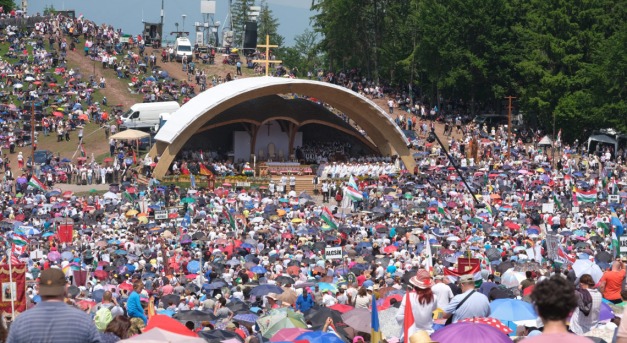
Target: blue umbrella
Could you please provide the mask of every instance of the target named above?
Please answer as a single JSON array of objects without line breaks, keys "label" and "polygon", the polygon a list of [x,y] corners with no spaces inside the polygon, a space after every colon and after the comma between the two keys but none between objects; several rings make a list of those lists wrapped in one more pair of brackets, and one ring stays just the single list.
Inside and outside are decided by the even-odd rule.
[{"label": "blue umbrella", "polygon": [[164,315],[169,316],[167,317],[172,317],[174,315],[174,311],[170,310],[159,310],[158,309],[157,314]]},{"label": "blue umbrella", "polygon": [[199,261],[193,260],[194,261],[190,261],[187,265],[187,269],[190,273],[195,274],[197,274],[200,270],[200,265]]},{"label": "blue umbrella", "polygon": [[121,243],[119,240],[112,239],[107,242],[108,244],[112,244],[117,245]]},{"label": "blue umbrella", "polygon": [[126,255],[127,253],[127,251],[125,250],[119,249],[115,251],[115,254],[120,255]]},{"label": "blue umbrella", "polygon": [[334,293],[338,291],[336,286],[332,284],[324,282],[321,282],[317,284],[317,285],[320,291],[326,291],[328,290],[334,292]]},{"label": "blue umbrella", "polygon": [[105,292],[104,289],[100,289],[92,292],[92,296],[94,300],[98,303],[100,303],[102,300],[104,292]]},{"label": "blue umbrella", "polygon": [[256,274],[264,274],[268,271],[263,267],[259,265],[252,268],[251,267],[251,271]]},{"label": "blue umbrella", "polygon": [[252,245],[248,243],[244,243],[240,246],[245,249],[249,249],[253,248],[253,245]]},{"label": "blue umbrella", "polygon": [[498,299],[490,303],[491,312],[490,317],[498,319],[505,322],[510,321],[512,322],[524,320],[533,320],[539,318],[531,304],[521,300],[511,299]]},{"label": "blue umbrella", "polygon": [[283,289],[275,285],[267,284],[263,284],[253,288],[250,293],[250,295],[255,295],[253,296],[259,297],[267,295],[269,293],[274,293],[279,294],[283,293]]},{"label": "blue umbrella", "polygon": [[249,323],[255,323],[258,318],[258,316],[254,314],[250,313],[242,313],[235,315],[233,318],[234,320],[241,321]]},{"label": "blue umbrella", "polygon": [[311,332],[307,332],[300,335],[295,340],[300,340],[307,341],[310,343],[343,343],[345,342],[336,335],[337,334],[323,332],[319,331],[315,331]]},{"label": "blue umbrella", "polygon": [[45,238],[55,235],[54,234],[53,232],[47,232],[43,234],[42,237]]},{"label": "blue umbrella", "polygon": [[527,229],[527,234],[539,234],[539,231],[536,229]]}]

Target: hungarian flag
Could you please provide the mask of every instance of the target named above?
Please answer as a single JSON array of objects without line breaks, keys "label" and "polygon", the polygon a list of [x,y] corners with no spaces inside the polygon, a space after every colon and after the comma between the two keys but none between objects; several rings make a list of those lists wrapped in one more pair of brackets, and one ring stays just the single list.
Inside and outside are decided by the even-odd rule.
[{"label": "hungarian flag", "polygon": [[226,206],[223,210],[223,214],[224,214],[228,221],[230,226],[231,226],[232,230],[237,230],[237,224],[234,218],[231,214],[227,209]]},{"label": "hungarian flag", "polygon": [[199,171],[200,175],[209,176],[209,177],[213,177],[214,175],[204,164],[200,163],[199,166]]},{"label": "hungarian flag", "polygon": [[403,343],[409,343],[410,332],[410,328],[415,327],[415,321],[411,305],[410,296],[411,292],[407,292],[405,296],[404,322],[403,323]]},{"label": "hungarian flag", "polygon": [[26,237],[22,235],[18,234],[14,234],[12,237],[13,244],[16,245],[23,246],[29,243]]},{"label": "hungarian flag", "polygon": [[555,207],[559,210],[562,210],[562,206],[560,201],[556,194],[554,192],[553,197]]},{"label": "hungarian flag", "polygon": [[592,203],[596,202],[597,198],[597,191],[595,190],[589,190],[587,191],[575,188],[575,197],[577,201],[577,202],[586,203]]},{"label": "hungarian flag", "polygon": [[600,221],[599,220],[596,224],[596,226],[603,229],[603,232],[605,236],[609,235],[610,233],[610,228],[608,224],[604,222]]},{"label": "hungarian flag", "polygon": [[338,227],[333,218],[333,215],[331,211],[325,206],[322,211],[320,215],[320,218],[329,226],[333,229],[337,229]]},{"label": "hungarian flag", "polygon": [[80,147],[80,151],[81,157],[86,157],[86,152],[83,144],[81,142]]},{"label": "hungarian flag", "polygon": [[351,187],[356,190],[360,190],[359,189],[357,185],[355,180],[351,174],[349,178],[348,186]]},{"label": "hungarian flag", "polygon": [[345,196],[346,196],[350,197],[352,201],[359,201],[363,200],[363,194],[354,188],[350,186],[346,186],[344,190]]},{"label": "hungarian flag", "polygon": [[444,270],[444,276],[448,277],[451,282],[456,282],[461,276],[466,275],[472,275],[475,282],[475,285],[479,284],[480,286],[482,279],[480,262],[471,266],[467,266],[463,271],[446,268]]},{"label": "hungarian flag", "polygon": [[40,181],[37,177],[33,175],[30,179],[28,183],[28,184],[34,188],[41,190],[46,190],[46,188],[45,184]]}]

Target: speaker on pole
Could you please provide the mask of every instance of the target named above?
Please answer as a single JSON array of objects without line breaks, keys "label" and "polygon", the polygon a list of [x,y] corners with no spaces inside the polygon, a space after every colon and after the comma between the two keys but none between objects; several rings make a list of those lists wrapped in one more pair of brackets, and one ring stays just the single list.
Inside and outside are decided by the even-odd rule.
[{"label": "speaker on pole", "polygon": [[245,23],[245,27],[244,46],[243,44],[244,49],[256,49],[257,45],[257,22],[247,22]]}]

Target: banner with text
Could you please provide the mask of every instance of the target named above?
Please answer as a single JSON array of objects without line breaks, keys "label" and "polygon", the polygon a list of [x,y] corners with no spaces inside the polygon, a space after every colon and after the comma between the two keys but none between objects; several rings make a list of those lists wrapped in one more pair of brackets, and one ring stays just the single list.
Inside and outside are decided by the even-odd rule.
[{"label": "banner with text", "polygon": [[11,301],[14,301],[15,312],[22,312],[26,310],[26,265],[22,263],[23,264],[14,264],[11,266],[12,274],[12,279],[9,274],[10,269],[8,264],[4,264],[0,265],[0,289],[1,293],[0,304],[0,311],[7,313],[12,313],[12,308]]}]

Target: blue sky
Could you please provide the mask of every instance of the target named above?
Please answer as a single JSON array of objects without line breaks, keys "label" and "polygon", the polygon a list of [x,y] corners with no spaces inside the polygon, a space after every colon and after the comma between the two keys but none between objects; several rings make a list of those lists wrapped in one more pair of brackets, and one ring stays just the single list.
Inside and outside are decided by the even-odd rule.
[{"label": "blue sky", "polygon": [[[58,10],[75,10],[77,14],[83,14],[86,18],[99,24],[106,23],[122,29],[125,33],[136,34],[140,33],[142,28],[142,20],[149,22],[160,22],[161,0],[107,0],[103,1],[93,0],[41,0],[37,1],[31,0],[27,11],[31,14],[42,12],[46,5],[52,5]],[[279,19],[279,34],[285,37],[286,46],[292,45],[294,37],[310,27],[310,18],[313,14],[310,10],[311,0],[266,0],[275,17]],[[200,0],[165,0],[164,32],[169,33],[175,30],[175,22],[179,22],[179,29],[182,29],[183,22],[182,15],[185,14],[185,31],[193,31],[194,22],[203,22],[200,12]],[[217,0],[215,20],[224,23],[227,14],[228,0]]]}]

